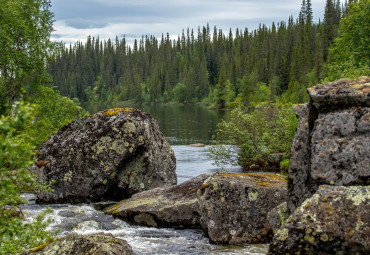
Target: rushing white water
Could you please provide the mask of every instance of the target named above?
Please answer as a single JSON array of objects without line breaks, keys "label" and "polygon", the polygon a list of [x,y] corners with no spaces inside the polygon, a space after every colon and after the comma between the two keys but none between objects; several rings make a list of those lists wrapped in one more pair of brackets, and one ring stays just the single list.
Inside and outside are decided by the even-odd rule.
[{"label": "rushing white water", "polygon": [[[102,232],[111,233],[117,237],[124,239],[132,246],[136,255],[147,254],[209,254],[213,255],[220,254],[230,255],[243,254],[266,254],[267,250],[267,245],[246,245],[241,247],[235,246],[226,246],[210,244],[208,240],[203,234],[201,230],[183,230],[163,228],[153,228],[131,225],[119,219],[105,214],[100,210],[95,210],[94,205],[86,204],[73,205],[69,204],[56,204],[44,205],[36,204],[32,194],[24,194],[31,201],[23,208],[29,222],[40,212],[48,206],[52,208],[53,212],[48,216],[53,219],[53,223],[49,226],[49,230],[54,231],[59,230],[58,235],[63,236],[73,232],[83,234]],[[191,147],[180,145],[174,145],[173,148],[176,153],[178,182],[180,183],[197,176],[202,173],[213,173],[222,170],[212,164],[212,160],[207,157],[208,147]],[[227,166],[223,169],[232,172],[239,172],[240,168],[231,166]]]}]

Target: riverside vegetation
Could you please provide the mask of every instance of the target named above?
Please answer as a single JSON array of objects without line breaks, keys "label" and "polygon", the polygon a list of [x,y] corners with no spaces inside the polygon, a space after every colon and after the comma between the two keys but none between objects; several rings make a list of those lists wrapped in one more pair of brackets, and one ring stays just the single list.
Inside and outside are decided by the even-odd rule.
[{"label": "riverside vegetation", "polygon": [[[323,22],[314,25],[312,18],[311,1],[303,1],[302,9],[296,22],[290,17],[288,23],[281,22],[268,28],[264,25],[252,32],[236,30],[235,37],[231,30],[228,37],[215,27],[212,40],[209,27],[199,28],[197,40],[190,30],[174,41],[165,36],[159,43],[155,37],[147,37],[135,43],[132,49],[126,45],[125,40],[113,42],[109,40],[105,42],[89,37],[86,44],[79,43],[67,49],[49,41],[52,28],[52,15],[49,0],[4,0],[0,7],[0,115],[0,182],[0,253],[16,254],[27,248],[33,247],[52,239],[52,234],[45,231],[46,222],[42,222],[42,214],[35,223],[23,223],[19,205],[26,201],[19,196],[24,192],[40,188],[35,185],[35,177],[28,170],[33,161],[36,147],[62,126],[87,114],[78,104],[78,100],[64,97],[77,98],[83,101],[134,100],[144,103],[173,101],[183,103],[198,102],[202,101],[216,108],[236,107],[232,121],[220,124],[219,137],[240,147],[238,162],[247,165],[260,160],[249,156],[256,152],[263,159],[267,153],[289,151],[289,143],[294,124],[284,103],[297,103],[306,101],[305,89],[323,80],[328,81],[344,77],[350,78],[370,74],[369,63],[369,20],[370,0],[351,1],[341,9],[338,1],[327,0]],[[251,137],[258,136],[252,141],[235,139],[235,133]],[[53,83],[61,94],[50,87]],[[284,118],[276,118],[280,113]]]}]

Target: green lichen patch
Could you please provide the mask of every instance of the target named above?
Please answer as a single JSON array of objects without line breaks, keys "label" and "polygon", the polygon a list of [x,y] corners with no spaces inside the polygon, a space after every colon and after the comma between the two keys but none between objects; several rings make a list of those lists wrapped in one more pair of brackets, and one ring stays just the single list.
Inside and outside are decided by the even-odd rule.
[{"label": "green lichen patch", "polygon": [[258,192],[254,192],[253,194],[253,192],[249,192],[248,195],[249,200],[252,201],[256,201],[258,197]]},{"label": "green lichen patch", "polygon": [[361,187],[348,187],[348,191],[346,194],[346,199],[353,201],[353,204],[357,206],[369,200],[370,194],[370,187],[368,186],[360,188]]},{"label": "green lichen patch", "polygon": [[281,230],[280,228],[276,234],[276,239],[282,241],[284,241],[288,238],[289,234],[289,230],[286,228],[282,228]]},{"label": "green lichen patch", "polygon": [[127,122],[124,124],[124,128],[125,132],[129,133],[133,134],[131,133],[136,133],[136,127],[134,123],[132,122]]}]

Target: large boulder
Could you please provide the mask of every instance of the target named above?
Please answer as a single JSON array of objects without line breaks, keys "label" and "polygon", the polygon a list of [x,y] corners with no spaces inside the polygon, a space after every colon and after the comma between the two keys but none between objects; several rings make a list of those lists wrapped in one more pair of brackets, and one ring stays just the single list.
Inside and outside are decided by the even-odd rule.
[{"label": "large boulder", "polygon": [[115,237],[111,234],[98,233],[94,234],[84,235],[72,234],[55,241],[48,244],[42,245],[33,249],[21,253],[21,255],[29,255],[33,254],[38,255],[80,255],[84,254],[107,255],[130,255],[134,254],[132,249],[130,245],[124,240]]},{"label": "large boulder", "polygon": [[197,198],[197,191],[202,185],[205,180],[210,175],[203,174],[179,185],[166,188],[158,188],[151,190],[142,192],[134,195],[130,198],[122,201],[112,206],[105,210],[105,213],[122,218],[126,221],[136,224],[157,227],[192,228],[200,228],[200,220],[198,203]]},{"label": "large boulder", "polygon": [[277,174],[263,173],[233,174],[224,172],[212,176],[207,179],[199,190],[198,195],[202,227],[204,231],[208,236],[211,242],[221,244],[263,243],[270,241],[272,237],[272,229],[267,220],[267,213],[272,209],[287,199],[287,180],[282,176]]},{"label": "large boulder", "polygon": [[289,173],[289,192],[288,207],[291,214],[306,198],[313,195],[320,185],[324,184],[349,186],[354,185],[370,185],[370,77],[363,77],[353,80],[344,79],[308,89],[310,100],[309,104],[296,107],[295,111],[299,119],[299,125],[292,146]]},{"label": "large boulder", "polygon": [[163,186],[176,184],[176,175],[175,171],[176,161],[173,150],[159,129],[155,120],[148,114],[136,109],[128,108],[116,108],[103,111],[88,117],[82,118],[64,126],[44,143],[38,149],[37,161],[33,167],[34,171],[38,173],[38,181],[48,183],[52,181],[52,192],[39,192],[37,196],[38,202],[75,202],[109,200],[119,200],[127,198],[137,192]]},{"label": "large boulder", "polygon": [[269,250],[269,254],[364,254],[370,254],[370,186],[330,186],[322,185],[312,197],[304,201],[287,220],[284,226],[278,231],[270,245]]}]

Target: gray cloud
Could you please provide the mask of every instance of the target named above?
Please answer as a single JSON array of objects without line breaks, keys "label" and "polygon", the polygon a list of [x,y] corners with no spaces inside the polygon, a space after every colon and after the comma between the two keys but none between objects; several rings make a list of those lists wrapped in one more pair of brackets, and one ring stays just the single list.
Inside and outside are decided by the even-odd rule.
[{"label": "gray cloud", "polygon": [[[196,31],[199,26],[203,26],[208,23],[213,27],[214,25],[227,32],[231,27],[234,32],[237,27],[244,30],[247,26],[249,30],[257,28],[260,23],[270,26],[273,21],[278,22],[282,20],[286,21],[290,15],[298,16],[301,1],[293,0],[282,0],[278,1],[264,0],[183,0],[174,0],[170,1],[164,0],[129,0],[52,0],[52,10],[55,15],[55,32],[52,36],[53,40],[69,42],[74,42],[78,40],[84,41],[88,35],[97,36],[104,38],[126,35],[144,35],[148,34],[160,37],[162,33],[168,33],[174,38],[188,27],[192,28]],[[312,0],[315,21],[323,16],[325,0]]]}]

